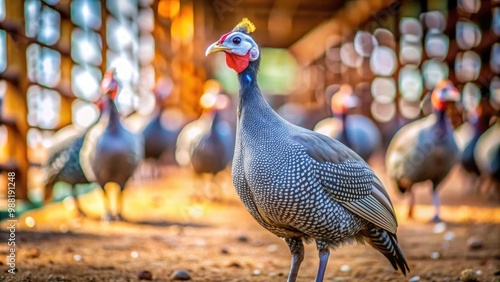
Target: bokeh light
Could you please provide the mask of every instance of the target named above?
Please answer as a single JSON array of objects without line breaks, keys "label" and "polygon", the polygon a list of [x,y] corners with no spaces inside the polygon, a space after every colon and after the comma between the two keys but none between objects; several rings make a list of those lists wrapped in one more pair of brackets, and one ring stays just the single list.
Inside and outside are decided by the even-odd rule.
[{"label": "bokeh light", "polygon": [[416,101],[420,99],[423,89],[422,77],[419,68],[413,65],[405,65],[400,69],[399,78],[399,87],[401,94],[403,98],[409,101]]},{"label": "bokeh light", "polygon": [[425,61],[422,65],[422,74],[424,79],[424,83],[427,90],[432,90],[438,81],[448,78],[449,73],[449,69],[446,63],[432,59]]},{"label": "bokeh light", "polygon": [[0,30],[0,73],[4,71],[7,67],[7,52],[6,48],[7,44],[6,32],[4,30]]},{"label": "bokeh light", "polygon": [[28,114],[27,118],[29,125],[39,127],[45,129],[52,129],[56,127],[59,121],[59,116],[61,99],[59,94],[56,91],[43,88],[39,86],[35,85],[29,87],[27,92]]},{"label": "bokeh light", "polygon": [[492,46],[491,50],[490,59],[490,66],[491,70],[495,73],[500,74],[500,43],[496,43]]},{"label": "bokeh light", "polygon": [[374,32],[374,36],[379,45],[388,47],[394,50],[396,47],[396,41],[393,33],[390,31],[386,29],[382,28],[377,28]]},{"label": "bokeh light", "polygon": [[469,82],[464,85],[462,92],[462,105],[463,103],[465,109],[470,112],[475,110],[479,103],[481,99],[481,93],[479,88],[476,83]]},{"label": "bokeh light", "polygon": [[378,77],[373,80],[371,86],[371,92],[375,101],[385,104],[392,102],[396,96],[396,84],[394,78],[390,77],[387,78],[383,77]]},{"label": "bokeh light", "polygon": [[459,9],[465,12],[470,13],[477,13],[479,10],[481,6],[481,0],[458,0],[457,3]]},{"label": "bokeh light", "polygon": [[370,59],[370,67],[373,73],[377,75],[386,76],[391,76],[396,69],[397,65],[397,60],[395,52],[391,48],[383,46],[376,46],[374,49]]},{"label": "bokeh light", "polygon": [[94,101],[98,99],[101,95],[99,87],[100,87],[101,74],[98,68],[87,66],[88,67],[83,67],[76,65],[72,69],[72,82],[71,84],[72,90],[75,94],[78,97],[88,101]]},{"label": "bokeh light", "polygon": [[416,41],[421,39],[422,37],[423,32],[421,23],[415,18],[405,17],[401,19],[400,24],[400,32],[405,35],[409,36],[407,41]]},{"label": "bokeh light", "polygon": [[363,57],[370,57],[371,54],[374,49],[378,44],[374,36],[369,33],[370,32],[362,31],[358,31],[355,36],[354,41],[354,47],[357,54]]},{"label": "bokeh light", "polygon": [[500,36],[500,7],[495,7],[492,12],[492,29],[494,33],[498,36]]},{"label": "bokeh light", "polygon": [[39,41],[48,45],[52,45],[56,43],[60,36],[60,14],[51,8],[44,6],[41,12],[41,17],[40,26],[38,32],[38,37]]},{"label": "bokeh light", "polygon": [[436,32],[436,31],[440,32],[444,32],[446,27],[446,21],[445,17],[441,11],[431,11],[423,13],[422,13],[420,17],[421,21],[426,28],[430,31]]},{"label": "bokeh light", "polygon": [[425,38],[425,51],[427,56],[440,60],[444,60],[448,54],[449,44],[449,37],[444,34],[440,32],[434,30],[430,30],[427,34]]},{"label": "bokeh light", "polygon": [[409,64],[419,65],[422,59],[422,44],[419,39],[415,40],[415,37],[410,36],[406,35],[402,35],[400,42],[399,58],[402,65]]},{"label": "bokeh light", "polygon": [[490,84],[490,102],[493,107],[498,110],[500,110],[500,77],[496,76],[492,79],[492,80]]},{"label": "bokeh light", "polygon": [[398,103],[399,110],[402,116],[408,119],[413,119],[417,118],[420,114],[420,101],[409,101],[404,99],[400,99],[399,98]]},{"label": "bokeh light", "polygon": [[82,28],[86,28],[86,27],[94,29],[99,29],[101,26],[101,6],[98,1],[90,0],[80,0],[76,1],[71,1],[71,16],[72,22],[81,27]]},{"label": "bokeh light", "polygon": [[394,117],[396,113],[396,107],[394,102],[388,103],[381,103],[374,101],[371,105],[371,113],[374,118],[379,122],[385,123],[391,121]]},{"label": "bokeh light", "polygon": [[73,30],[72,36],[71,55],[72,59],[81,64],[87,63],[95,65],[100,65],[102,62],[101,47],[102,49],[102,41],[101,37],[97,33],[90,30],[85,31],[77,28]]},{"label": "bokeh light", "polygon": [[481,31],[478,26],[474,23],[466,21],[458,21],[456,28],[456,41],[458,46],[463,50],[468,50],[477,46],[478,46],[481,41],[482,36],[481,35]]},{"label": "bokeh light", "polygon": [[472,51],[462,52],[457,54],[455,61],[455,73],[458,80],[462,82],[472,81],[478,78],[481,67],[481,58],[476,52]]},{"label": "bokeh light", "polygon": [[353,68],[358,67],[362,64],[362,59],[355,50],[354,45],[353,43],[349,42],[344,44],[343,44],[340,49],[340,56],[342,63],[343,63],[348,66]]},{"label": "bokeh light", "polygon": [[72,120],[75,125],[82,128],[87,128],[95,122],[96,122],[99,116],[99,111],[95,105],[90,103],[79,100],[75,100],[72,104]]}]

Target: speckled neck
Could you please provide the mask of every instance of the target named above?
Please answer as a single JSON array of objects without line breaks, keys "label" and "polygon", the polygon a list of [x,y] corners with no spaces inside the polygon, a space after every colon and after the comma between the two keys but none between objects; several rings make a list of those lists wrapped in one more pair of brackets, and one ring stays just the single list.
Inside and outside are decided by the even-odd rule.
[{"label": "speckled neck", "polygon": [[122,127],[120,119],[120,115],[113,100],[108,96],[107,95],[108,102],[107,100],[107,105],[109,116],[108,123],[106,129],[108,131],[111,133],[116,133],[121,131]]},{"label": "speckled neck", "polygon": [[258,60],[250,62],[248,67],[240,73],[238,74],[239,86],[239,94],[238,117],[239,121],[244,117],[247,119],[257,118],[261,120],[265,120],[272,121],[279,117],[265,100],[263,97],[257,82],[257,74],[260,61],[260,57]]}]

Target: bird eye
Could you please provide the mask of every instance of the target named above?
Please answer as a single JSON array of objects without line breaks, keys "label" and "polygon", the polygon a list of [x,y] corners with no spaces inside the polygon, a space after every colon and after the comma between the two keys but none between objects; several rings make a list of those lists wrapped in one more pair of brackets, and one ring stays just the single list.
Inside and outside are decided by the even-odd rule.
[{"label": "bird eye", "polygon": [[236,37],[232,39],[232,42],[236,45],[237,45],[241,43],[241,38],[240,37]]}]

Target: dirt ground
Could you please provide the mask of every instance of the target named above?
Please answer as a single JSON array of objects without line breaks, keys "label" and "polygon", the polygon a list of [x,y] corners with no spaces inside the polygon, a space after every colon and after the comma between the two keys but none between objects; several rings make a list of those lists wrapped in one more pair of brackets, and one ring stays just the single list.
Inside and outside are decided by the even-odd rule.
[{"label": "dirt ground", "polygon": [[[78,219],[70,198],[23,214],[19,220],[16,232],[17,275],[7,273],[8,266],[3,258],[0,263],[0,281],[138,281],[138,273],[146,269],[152,273],[154,281],[171,281],[174,270],[185,269],[194,281],[286,281],[290,263],[290,253],[285,243],[261,227],[251,218],[237,198],[234,188],[228,182],[224,189],[224,200],[219,202],[193,200],[195,182],[188,171],[174,168],[164,177],[151,181],[133,181],[124,194],[125,205],[124,216],[130,222],[105,224],[93,219]],[[461,190],[464,183],[459,171],[455,172],[441,192],[445,224],[426,223],[432,217],[429,188],[417,188],[417,219],[410,221],[406,220],[406,202],[389,187],[399,220],[398,239],[412,270],[406,277],[395,271],[383,256],[367,245],[344,246],[332,252],[324,281],[410,281],[459,281],[460,274],[465,268],[477,272],[479,281],[500,281],[500,205],[478,196],[471,196]],[[299,273],[299,281],[313,281],[319,263],[315,245],[309,243],[306,247],[306,256]],[[99,218],[102,208],[101,192],[97,189],[81,197],[82,206],[92,217]],[[0,255],[5,258],[8,254],[6,222],[3,222],[0,243]],[[475,250],[469,249],[467,241],[472,235],[482,240],[482,247]]]}]

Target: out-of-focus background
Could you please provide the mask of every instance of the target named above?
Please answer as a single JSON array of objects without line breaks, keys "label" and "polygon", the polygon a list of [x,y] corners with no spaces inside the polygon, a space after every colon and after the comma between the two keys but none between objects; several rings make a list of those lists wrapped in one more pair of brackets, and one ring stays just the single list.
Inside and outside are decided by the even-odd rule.
[{"label": "out-of-focus background", "polygon": [[[105,0],[0,0],[0,219],[8,218],[8,184],[15,181],[18,250],[17,275],[2,273],[0,277],[17,281],[117,281],[138,279],[138,272],[149,270],[158,281],[175,279],[175,270],[186,269],[194,281],[285,281],[288,269],[288,251],[285,245],[254,223],[238,200],[230,179],[230,153],[222,167],[209,172],[193,168],[193,147],[217,121],[225,152],[233,151],[238,87],[236,73],[227,67],[222,54],[205,57],[206,48],[230,30],[245,16],[258,27],[252,36],[262,49],[259,83],[268,103],[289,122],[311,129],[318,128],[320,122],[333,116],[336,122],[323,124],[325,132],[342,131],[341,119],[332,107],[332,96],[346,91],[357,97],[356,106],[339,114],[362,116],[356,125],[369,131],[362,141],[373,145],[365,157],[387,187],[401,222],[399,239],[413,271],[408,278],[418,281],[456,281],[467,268],[482,281],[498,281],[500,246],[499,161],[500,122],[500,0],[415,1],[411,0]],[[65,141],[85,133],[99,121],[102,108],[100,86],[104,71],[115,67],[120,89],[114,100],[125,129],[144,139],[145,155],[128,182],[124,194],[123,215],[127,223],[99,223],[104,210],[102,190],[92,181],[74,187],[70,180],[56,179],[45,204],[47,165],[54,150],[72,148]],[[433,113],[429,95],[439,81],[447,78],[456,86],[462,99],[448,110],[448,116],[455,129],[454,138],[463,156],[472,139],[475,171],[470,172],[459,160],[439,189],[444,223],[426,223],[433,215],[430,183],[419,184],[414,190],[417,205],[415,219],[407,220],[406,199],[397,190],[387,175],[384,157],[391,139],[402,126]],[[352,249],[343,248],[331,259],[329,278],[340,277],[340,281],[404,281],[401,275],[393,272],[381,256],[358,245]],[[300,278],[309,281],[313,279],[316,260],[311,248]],[[0,253],[8,255],[7,239],[1,240]],[[76,154],[72,162],[80,168],[82,155]],[[88,217],[77,217],[78,207],[86,212]],[[8,237],[3,221],[1,238]],[[116,207],[115,196],[111,196],[112,209]],[[8,269],[8,264],[1,262],[0,270]],[[363,266],[369,263],[376,266],[368,270]],[[73,201],[79,195],[81,208]]]}]

